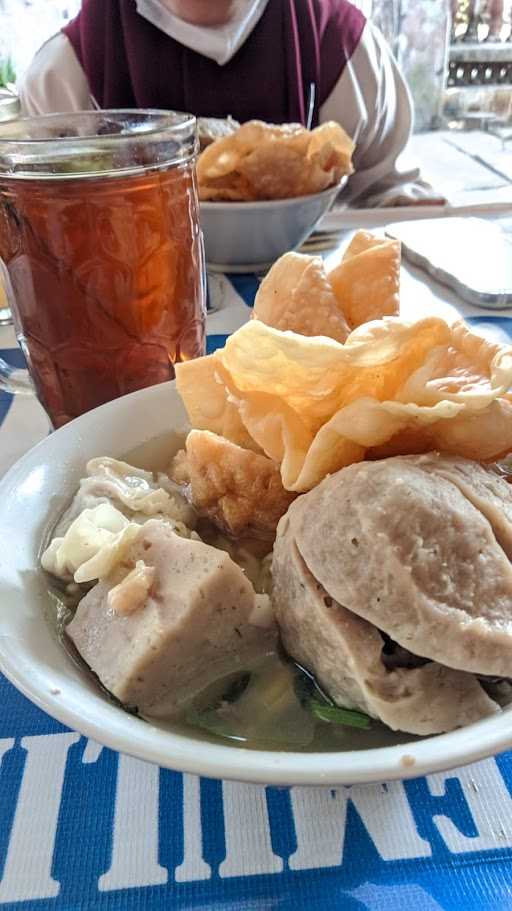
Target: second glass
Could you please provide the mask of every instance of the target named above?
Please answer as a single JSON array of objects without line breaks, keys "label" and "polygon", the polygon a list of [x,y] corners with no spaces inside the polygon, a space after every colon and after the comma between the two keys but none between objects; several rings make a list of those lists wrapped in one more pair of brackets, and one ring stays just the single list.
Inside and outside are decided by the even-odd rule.
[{"label": "second glass", "polygon": [[205,280],[194,166],[196,151],[195,118],[163,111],[104,111],[46,116],[0,126],[0,254],[16,330],[38,396],[55,428],[100,404],[137,389],[174,378],[174,363],[205,354]]}]

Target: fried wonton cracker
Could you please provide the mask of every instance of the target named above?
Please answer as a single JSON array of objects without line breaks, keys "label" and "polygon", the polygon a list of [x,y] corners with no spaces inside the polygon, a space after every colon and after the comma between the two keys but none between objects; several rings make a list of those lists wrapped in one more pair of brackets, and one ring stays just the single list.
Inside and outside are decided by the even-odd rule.
[{"label": "fried wonton cracker", "polygon": [[180,478],[190,484],[193,504],[200,514],[209,518],[221,530],[232,536],[250,535],[264,539],[273,540],[278,522],[294,498],[294,494],[284,491],[278,466],[266,457],[242,448],[223,438],[207,431],[191,430],[186,441],[186,472],[183,463],[183,454],[178,454],[175,478]]},{"label": "fried wonton cracker", "polygon": [[358,231],[345,252],[342,262],[327,275],[337,298],[339,307],[343,312],[351,328],[355,328],[366,322],[388,316],[399,315],[400,264],[400,241],[379,238],[366,231]]},{"label": "fried wonton cracker", "polygon": [[350,331],[328,279],[321,258],[290,252],[281,257],[273,266],[260,285],[255,299],[253,318],[258,319],[270,326],[284,331],[290,330],[305,336],[326,336],[343,343]]},{"label": "fried wonton cracker", "polygon": [[225,437],[244,448],[261,451],[255,441],[251,438],[242,422],[236,405],[228,401],[225,385],[218,379],[217,372],[218,365],[213,355],[209,355],[176,365],[176,383],[178,391],[186,407],[191,425],[198,429],[206,429]]},{"label": "fried wonton cracker", "polygon": [[[472,332],[462,321],[451,325],[435,317],[411,323],[393,318],[371,323],[351,332],[344,345],[326,338],[310,338],[271,328],[255,319],[230,336],[225,347],[214,354],[216,381],[224,387],[225,400],[238,409],[241,422],[251,437],[269,458],[280,465],[284,488],[299,492],[313,488],[325,475],[361,459],[382,453],[382,447],[393,449],[393,442],[407,440],[407,451],[435,448],[471,458],[492,460],[512,449],[512,347],[494,345]],[[185,404],[190,414],[201,391],[196,388]],[[185,373],[190,365],[184,364],[178,370]]]},{"label": "fried wonton cracker", "polygon": [[353,142],[338,124],[328,123],[311,131],[297,124],[272,125],[259,121],[248,121],[231,135],[215,141],[200,154],[197,169],[200,199],[257,200],[289,198],[318,192],[336,184],[342,176],[352,172],[351,156],[354,148]]},{"label": "fried wonton cracker", "polygon": [[326,122],[312,131],[311,138],[308,148],[308,161],[310,170],[307,176],[310,186],[316,188],[309,191],[315,192],[333,185],[345,174],[353,173],[352,156],[355,146],[340,125],[335,122]]}]

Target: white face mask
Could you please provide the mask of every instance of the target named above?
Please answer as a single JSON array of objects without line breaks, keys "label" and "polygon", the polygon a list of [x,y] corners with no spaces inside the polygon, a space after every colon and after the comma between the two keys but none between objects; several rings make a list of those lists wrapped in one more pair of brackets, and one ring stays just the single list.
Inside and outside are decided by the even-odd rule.
[{"label": "white face mask", "polygon": [[204,27],[187,23],[171,13],[161,0],[136,0],[137,12],[162,31],[186,47],[223,65],[230,61],[244,43],[262,16],[269,0],[236,0],[234,17],[225,25]]}]

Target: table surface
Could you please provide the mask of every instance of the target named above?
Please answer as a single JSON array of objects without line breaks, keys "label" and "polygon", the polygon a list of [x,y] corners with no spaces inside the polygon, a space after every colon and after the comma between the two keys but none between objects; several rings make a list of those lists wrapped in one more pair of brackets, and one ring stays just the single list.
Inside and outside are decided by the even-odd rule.
[{"label": "table surface", "polygon": [[[509,142],[505,144],[500,137],[481,130],[462,131],[452,130],[442,130],[413,135],[404,156],[405,160],[415,161],[420,167],[423,176],[455,206],[500,203],[512,204],[512,149]],[[503,135],[507,132],[504,128]]]},{"label": "table surface", "polygon": [[[254,911],[270,909],[342,909],[346,911],[392,911],[409,906],[417,911],[506,911],[512,907],[512,752],[461,769],[410,781],[331,789],[278,789],[207,780],[164,770],[108,750],[53,721],[0,678],[0,906],[27,909],[211,909]],[[463,314],[481,333],[501,342],[512,339],[512,310],[488,311],[465,305],[451,292],[428,280],[421,271],[407,267],[402,270],[402,309],[405,316]],[[225,276],[209,275],[209,297],[213,309],[208,318],[208,344],[211,351],[248,318],[259,280],[254,275]],[[48,431],[48,422],[37,402],[0,394],[0,474]],[[21,363],[11,328],[0,330],[0,354],[15,366]],[[512,209],[502,223],[512,231]]]}]

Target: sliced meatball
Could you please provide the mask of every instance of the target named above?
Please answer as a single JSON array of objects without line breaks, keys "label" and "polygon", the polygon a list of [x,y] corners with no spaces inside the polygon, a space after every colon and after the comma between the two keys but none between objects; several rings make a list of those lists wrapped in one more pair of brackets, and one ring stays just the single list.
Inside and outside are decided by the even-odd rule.
[{"label": "sliced meatball", "polygon": [[271,619],[261,626],[259,612],[260,600],[243,572],[226,553],[201,542],[180,538],[165,521],[151,519],[143,526],[123,561],[125,576],[120,578],[120,569],[94,586],[81,601],[67,631],[78,651],[106,688],[123,703],[151,716],[173,716],[181,704],[213,680],[275,647],[277,630]]},{"label": "sliced meatball", "polygon": [[512,565],[509,557],[512,545],[512,487],[484,466],[464,459],[438,457],[434,455],[399,457],[353,465],[334,474],[292,504],[288,512],[296,546],[310,572],[331,597],[358,616],[369,621],[410,652],[455,669],[491,676],[510,677],[512,668]]},{"label": "sliced meatball", "polygon": [[499,711],[499,706],[487,695],[474,675],[443,667],[435,662],[420,662],[422,666],[387,668],[383,651],[386,646],[385,639],[375,626],[344,608],[331,597],[309,571],[296,546],[292,524],[286,515],[280,522],[273,558],[273,605],[286,651],[312,673],[322,687],[338,705],[360,710],[382,721],[391,728],[421,735],[441,733],[478,720]]}]

